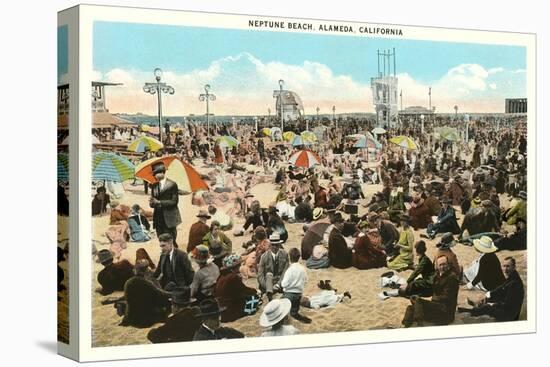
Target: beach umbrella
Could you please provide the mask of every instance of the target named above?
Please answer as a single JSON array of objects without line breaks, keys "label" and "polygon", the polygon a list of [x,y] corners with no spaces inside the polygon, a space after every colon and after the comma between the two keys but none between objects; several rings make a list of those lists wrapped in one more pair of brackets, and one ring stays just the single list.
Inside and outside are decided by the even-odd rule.
[{"label": "beach umbrella", "polygon": [[151,130],[151,126],[147,125],[141,125],[140,127],[141,131],[145,132],[149,132]]},{"label": "beach umbrella", "polygon": [[184,130],[183,129],[183,128],[179,126],[170,126],[170,132],[178,134],[176,133],[178,133]]},{"label": "beach umbrella", "polygon": [[148,136],[141,136],[135,140],[130,143],[128,147],[128,151],[143,153],[147,150],[154,152],[159,150],[163,148],[163,144],[156,139]]},{"label": "beach umbrella", "polygon": [[298,135],[294,137],[294,138],[292,141],[292,146],[296,147],[297,146],[312,145],[313,143],[304,139],[302,136]]},{"label": "beach umbrella", "polygon": [[380,143],[379,143],[372,139],[369,139],[365,137],[358,139],[356,143],[354,145],[355,148],[367,148],[380,149],[381,147]]},{"label": "beach umbrella", "polygon": [[321,160],[319,156],[315,153],[309,150],[301,150],[294,153],[290,156],[289,161],[292,165],[299,167],[307,168],[308,169],[317,164],[320,164]]},{"label": "beach umbrella", "polygon": [[417,150],[418,148],[416,143],[410,138],[406,136],[400,135],[389,139],[389,143],[390,142],[403,148],[410,150]]},{"label": "beach umbrella", "polygon": [[163,157],[158,157],[147,160],[139,164],[135,169],[135,176],[144,180],[152,184],[157,182],[157,180],[154,176],[152,170],[153,165],[160,162],[164,163],[166,170],[166,177],[174,181],[178,185],[178,189],[187,192],[193,192],[201,190],[209,190],[208,186],[197,171],[188,163],[174,156],[167,156]]},{"label": "beach umbrella", "polygon": [[126,180],[134,178],[134,165],[127,158],[113,153],[103,152],[93,153],[92,162],[92,179],[95,180],[111,181],[116,182],[122,182]]},{"label": "beach umbrella", "polygon": [[307,141],[313,143],[317,142],[317,136],[312,132],[308,131],[304,131],[299,135],[305,140],[303,141]]},{"label": "beach umbrella", "polygon": [[303,238],[301,243],[301,247],[302,255],[306,255],[308,258],[312,254],[313,248],[323,240],[324,235],[327,230],[332,224],[325,222],[316,223],[311,226],[305,234]]},{"label": "beach umbrella", "polygon": [[373,135],[374,134],[378,134],[377,135],[381,134],[385,134],[386,132],[386,130],[380,127],[377,127],[372,130]]},{"label": "beach umbrella", "polygon": [[293,141],[296,136],[296,134],[292,131],[286,131],[288,132],[284,132],[282,136],[284,141],[291,142]]},{"label": "beach umbrella", "polygon": [[458,132],[455,128],[445,127],[441,127],[434,132],[434,135],[439,135],[439,138],[454,142],[460,140],[460,136]]},{"label": "beach umbrella", "polygon": [[231,136],[225,135],[227,136],[221,136],[216,139],[217,142],[219,143],[220,147],[228,147],[230,148],[238,146],[239,143],[237,139]]},{"label": "beach umbrella", "polygon": [[262,129],[262,133],[265,137],[266,136],[270,137],[272,133],[271,131],[272,130],[268,128],[264,128]]},{"label": "beach umbrella", "polygon": [[57,179],[63,181],[68,182],[69,180],[69,168],[68,155],[64,153],[58,153],[57,158]]}]

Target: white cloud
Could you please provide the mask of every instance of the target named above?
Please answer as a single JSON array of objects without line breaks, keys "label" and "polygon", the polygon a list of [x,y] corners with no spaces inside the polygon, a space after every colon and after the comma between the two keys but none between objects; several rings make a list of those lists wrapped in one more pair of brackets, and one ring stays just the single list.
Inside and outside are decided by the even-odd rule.
[{"label": "white cloud", "polygon": [[[268,107],[275,113],[273,90],[278,89],[278,79],[285,80],[284,88],[296,92],[301,96],[307,114],[314,114],[315,108],[320,107],[321,113],[330,113],[334,104],[339,112],[373,112],[370,83],[361,83],[346,75],[337,75],[326,65],[313,61],[305,61],[300,65],[291,65],[278,62],[263,62],[248,52],[215,60],[206,68],[183,73],[166,70],[163,75],[163,81],[175,87],[175,94],[163,97],[163,112],[168,115],[205,114],[205,104],[198,100],[198,95],[204,92],[204,84],[210,84],[217,100],[211,103],[211,114],[267,114]],[[432,104],[441,112],[452,111],[453,105],[460,104],[462,110],[479,111],[502,111],[504,97],[496,94],[496,85],[506,85],[506,81],[513,80],[512,87],[521,88],[524,79],[503,68],[486,69],[479,64],[461,64],[452,68],[440,78],[428,84],[417,81],[407,73],[398,74],[399,89],[403,91],[404,107],[414,105],[428,106],[428,88],[432,86]],[[156,97],[142,92],[144,82],[154,82],[152,71],[112,69],[103,74],[95,71],[96,80],[124,83],[118,87],[109,87],[107,105],[111,112],[141,113],[156,114]],[[511,93],[518,96],[522,92]]]}]

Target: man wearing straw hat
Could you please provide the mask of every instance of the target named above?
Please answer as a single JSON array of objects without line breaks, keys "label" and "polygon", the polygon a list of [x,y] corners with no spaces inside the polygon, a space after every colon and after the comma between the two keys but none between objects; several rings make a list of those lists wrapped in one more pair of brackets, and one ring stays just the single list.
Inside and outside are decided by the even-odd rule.
[{"label": "man wearing straw hat", "polygon": [[495,253],[498,249],[494,244],[492,239],[487,236],[483,236],[479,239],[473,240],[473,246],[480,254],[478,258],[467,268],[464,271],[465,280],[468,281],[467,286],[469,290],[476,288],[486,291],[496,288],[506,281],[504,275],[501,269],[501,264]]},{"label": "man wearing straw hat", "polygon": [[152,167],[153,175],[158,181],[151,186],[151,196],[149,201],[150,207],[154,209],[153,214],[153,221],[154,227],[158,235],[165,233],[169,233],[172,237],[175,247],[178,247],[176,243],[177,233],[177,226],[182,222],[178,206],[179,198],[177,183],[165,177],[166,168],[162,162],[157,162]]},{"label": "man wearing straw hat", "polygon": [[270,250],[262,254],[258,267],[258,281],[260,290],[267,295],[269,301],[271,301],[274,292],[282,292],[281,282],[284,274],[289,265],[289,260],[288,255],[281,247],[283,242],[277,232],[275,232],[269,236],[270,246]]}]

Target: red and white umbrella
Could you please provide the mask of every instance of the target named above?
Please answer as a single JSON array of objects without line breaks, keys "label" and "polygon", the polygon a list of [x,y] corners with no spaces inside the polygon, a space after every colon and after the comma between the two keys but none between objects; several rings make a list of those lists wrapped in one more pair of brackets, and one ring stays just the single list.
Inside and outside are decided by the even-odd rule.
[{"label": "red and white umbrella", "polygon": [[159,158],[153,158],[139,164],[135,169],[135,176],[144,180],[152,184],[157,182],[157,181],[152,172],[152,166],[156,163],[163,162],[166,168],[166,177],[176,182],[179,190],[190,192],[195,192],[201,190],[209,190],[208,186],[197,171],[188,163],[174,156],[166,156]]},{"label": "red and white umbrella", "polygon": [[291,164],[298,167],[309,168],[317,164],[320,164],[321,160],[319,156],[315,153],[309,150],[300,150],[290,156],[289,161]]}]

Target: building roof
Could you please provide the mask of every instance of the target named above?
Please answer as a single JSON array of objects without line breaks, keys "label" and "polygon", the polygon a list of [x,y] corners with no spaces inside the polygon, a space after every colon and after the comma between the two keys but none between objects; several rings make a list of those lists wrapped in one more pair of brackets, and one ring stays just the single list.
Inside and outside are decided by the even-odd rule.
[{"label": "building roof", "polygon": [[122,83],[114,83],[104,82],[92,81],[92,86],[116,86],[124,84]]},{"label": "building roof", "polygon": [[93,115],[92,128],[102,128],[113,127],[117,126],[126,127],[134,126],[136,125],[126,120],[122,119],[107,112],[95,112],[91,115]]},{"label": "building roof", "polygon": [[424,114],[434,114],[434,111],[422,106],[411,106],[399,111],[399,114],[405,115]]}]

